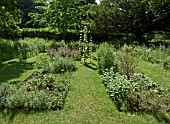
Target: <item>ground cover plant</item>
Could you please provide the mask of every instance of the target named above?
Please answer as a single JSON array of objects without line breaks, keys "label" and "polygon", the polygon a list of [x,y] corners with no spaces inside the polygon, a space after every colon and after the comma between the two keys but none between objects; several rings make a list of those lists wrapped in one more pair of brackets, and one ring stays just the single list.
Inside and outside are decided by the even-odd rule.
[{"label": "ground cover plant", "polygon": [[[32,75],[23,81],[12,83],[5,82],[1,84],[0,93],[1,98],[0,102],[1,106],[0,104],[1,109],[6,109],[4,108],[11,109],[24,109],[29,110],[33,109],[34,110],[55,109],[62,109],[64,105],[64,102],[68,92],[70,81],[69,83],[70,73],[65,73],[72,70],[67,66],[70,62],[60,58],[59,62],[57,63],[57,67],[52,66],[54,70],[47,71],[43,66],[43,60],[41,64],[39,63],[38,68],[35,69],[33,75]],[[70,66],[71,68],[75,68],[74,64]],[[65,72],[64,74],[60,74],[61,72]],[[52,61],[48,63],[51,65]],[[49,65],[46,66],[49,67]],[[57,60],[56,58],[55,61]],[[60,64],[58,63],[61,62]]]},{"label": "ground cover plant", "polygon": [[162,90],[159,86],[147,77],[142,74],[134,74],[132,78],[131,76],[131,80],[127,80],[127,78],[121,75],[117,74],[114,73],[113,70],[108,70],[110,71],[106,71],[102,76],[103,83],[106,85],[108,92],[110,96],[111,97],[118,108],[119,111],[136,111],[157,112],[169,112],[170,108],[170,97],[165,92],[167,91]]},{"label": "ground cover plant", "polygon": [[14,40],[0,39],[1,40],[0,43],[0,49],[1,61],[4,61],[16,58],[19,58],[21,60],[27,59],[28,58],[33,57],[39,54],[39,53],[46,52],[50,49],[51,49],[54,44],[54,40],[48,41],[44,39],[36,38],[32,39],[30,38],[26,38],[24,39]]},{"label": "ground cover plant", "polygon": [[[46,73],[59,73],[69,71],[74,71],[76,69],[75,65],[75,61],[71,58],[65,57],[67,58],[60,57],[62,56],[56,55],[51,57],[50,55],[43,54],[41,55],[37,58],[36,66],[37,70],[38,70],[43,73],[45,72]],[[57,52],[56,54],[58,54]]]}]

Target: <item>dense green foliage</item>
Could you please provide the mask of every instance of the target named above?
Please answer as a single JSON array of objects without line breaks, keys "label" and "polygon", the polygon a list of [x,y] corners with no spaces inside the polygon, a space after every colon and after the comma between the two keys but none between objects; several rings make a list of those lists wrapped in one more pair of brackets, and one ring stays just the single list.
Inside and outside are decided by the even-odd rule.
[{"label": "dense green foliage", "polygon": [[163,65],[164,65],[164,63],[166,67],[167,64],[165,64],[169,56],[170,54],[170,50],[168,45],[167,49],[164,45],[159,45],[161,46],[152,46],[148,48],[149,47],[144,46],[140,47],[142,46],[136,46],[134,49],[135,54],[136,52],[135,57],[142,59],[140,60],[148,61],[152,63],[155,63]]},{"label": "dense green foliage", "polygon": [[[52,29],[58,30],[63,36],[64,39],[66,34],[66,33],[72,30],[76,32],[79,32],[77,31],[81,30],[82,24],[87,24],[86,19],[90,13],[89,12],[88,10],[90,6],[85,4],[85,1],[83,0],[53,0],[49,2],[44,1],[43,3],[45,6],[45,12],[42,14],[38,14],[40,15],[35,14],[34,18],[37,20],[41,20],[39,22],[44,24],[46,27],[50,27]],[[42,3],[42,1],[39,2]]]},{"label": "dense green foliage", "polygon": [[168,70],[170,70],[170,56],[166,58],[163,63],[163,67]]},{"label": "dense green foliage", "polygon": [[0,39],[0,61],[3,61],[11,59],[17,56],[17,50],[15,48],[16,45],[15,42],[9,41],[11,40]]},{"label": "dense green foliage", "polygon": [[107,43],[103,43],[103,45],[102,43],[97,51],[97,57],[98,65],[99,73],[102,73],[104,70],[112,67],[115,66],[115,58],[114,54],[113,47],[111,46]]},{"label": "dense green foliage", "polygon": [[[68,0],[64,1],[58,0],[46,1],[48,0],[17,0],[17,2],[14,0],[11,2],[5,1],[1,1],[1,33],[1,37],[11,38],[17,35],[20,35],[23,37],[28,36],[35,37],[37,33],[38,35],[44,38],[53,38],[55,34],[50,31],[38,31],[39,27],[53,29],[59,33],[60,33],[59,40],[62,38],[66,39],[69,35],[70,38],[71,34],[67,35],[68,32],[73,32],[79,34],[79,32],[84,25],[87,25],[93,35],[99,34],[95,37],[100,37],[101,33],[103,38],[119,37],[125,35],[130,36],[134,39],[140,41],[144,39],[143,35],[153,33],[156,31],[162,31],[168,33],[170,29],[169,26],[169,18],[170,14],[169,7],[169,1],[165,0],[161,1],[153,0],[131,0],[129,1],[125,0],[121,1],[111,0],[102,0],[101,5],[90,4],[95,3],[94,0]],[[18,25],[21,27],[32,27],[37,28],[35,32],[33,30],[30,34],[26,32],[19,34],[17,34]],[[99,39],[94,38],[98,41]],[[22,15],[22,20],[20,19]],[[77,41],[77,35],[76,37],[75,37]],[[22,13],[21,15],[20,10]]]},{"label": "dense green foliage", "polygon": [[[102,75],[102,80],[105,85],[110,96],[113,101],[117,107],[119,111],[126,111],[137,112],[141,111],[148,112],[152,114],[160,113],[164,115],[168,112],[170,111],[170,103],[169,90],[168,92],[165,90],[161,89],[159,85],[158,85],[146,76],[144,74],[140,74],[136,73],[135,68],[136,67],[138,62],[136,61],[142,56],[136,51],[141,49],[138,48],[145,48],[143,47],[135,47],[135,49],[129,46],[126,45],[122,47],[116,52],[116,60],[115,62],[117,69],[113,67],[109,69],[106,69]],[[155,47],[154,52],[156,52],[155,56],[152,52],[148,52],[148,54],[154,55],[155,59],[158,59],[159,55],[162,53],[166,54],[161,58],[169,54],[167,50],[169,49],[164,48],[161,50]],[[162,60],[161,65],[163,61],[164,63],[164,68],[166,64],[167,68],[168,66],[168,57],[166,60]],[[155,60],[152,61],[155,62]],[[140,57],[138,58],[135,57]]]},{"label": "dense green foliage", "polygon": [[119,49],[116,53],[116,65],[118,69],[119,74],[124,75],[126,75],[127,79],[130,79],[133,74],[134,74],[136,65],[137,65],[137,62],[135,58],[134,57],[134,52],[133,47],[132,47],[125,45]]},{"label": "dense green foliage", "polygon": [[151,3],[150,0],[123,0],[119,1],[115,0],[102,0],[101,5],[96,7],[96,13],[94,19],[96,23],[96,28],[95,32],[97,32],[101,34],[116,33],[123,33],[128,34],[132,33],[134,35],[135,39],[136,40],[140,41],[144,38],[142,36],[145,34],[157,31],[164,31],[166,32],[170,30],[169,25],[169,18],[170,14],[169,7],[169,2],[165,0],[164,1],[160,1],[157,3],[153,1],[152,1],[154,4]]},{"label": "dense green foliage", "polygon": [[14,38],[16,34],[17,36],[19,29],[17,25],[19,22],[20,24],[20,11],[17,7],[16,1],[14,0],[1,0],[0,3],[0,37],[10,38]]}]

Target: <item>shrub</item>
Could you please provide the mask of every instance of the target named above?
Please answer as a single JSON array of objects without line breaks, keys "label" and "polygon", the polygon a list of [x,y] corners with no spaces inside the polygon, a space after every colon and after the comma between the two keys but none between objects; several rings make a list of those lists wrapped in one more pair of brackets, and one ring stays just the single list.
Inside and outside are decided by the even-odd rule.
[{"label": "shrub", "polygon": [[126,75],[126,78],[129,80],[134,73],[135,72],[135,68],[137,64],[136,58],[135,60],[133,53],[134,55],[133,50],[133,48],[129,46],[125,45],[118,51],[117,50],[116,57],[116,64],[118,68],[118,72],[123,75]]},{"label": "shrub", "polygon": [[140,99],[138,101],[140,109],[140,111],[153,112],[151,113],[162,112],[162,113],[169,112],[170,110],[170,96],[166,95],[158,95],[156,92],[152,91],[141,91],[140,93],[136,93],[138,96],[139,94]]},{"label": "shrub", "polygon": [[[29,28],[24,28],[23,30],[22,28],[21,37],[23,38],[27,37],[34,38],[38,37],[39,38],[50,39],[54,39],[59,41],[63,39],[63,34],[58,31],[59,30],[54,30],[47,28],[41,28],[37,29]],[[75,32],[67,32],[65,35],[65,40],[78,40],[79,36],[80,35]]]},{"label": "shrub", "polygon": [[164,69],[169,70],[170,70],[170,56],[168,57],[164,60],[163,65]]},{"label": "shrub", "polygon": [[107,43],[103,43],[103,45],[102,43],[97,51],[97,55],[96,53],[97,58],[99,73],[103,73],[101,72],[103,71],[108,68],[108,69],[112,67],[114,67],[115,63],[114,64],[115,59],[114,54],[113,47],[112,47]]},{"label": "shrub", "polygon": [[64,104],[65,99],[68,92],[69,86],[69,81],[68,74],[66,75],[56,75],[58,76],[50,75],[46,75],[39,77],[40,76],[35,77],[31,77],[33,78],[29,81],[27,82],[21,82],[18,84],[11,84],[5,83],[0,86],[0,108],[2,109],[6,108],[11,109],[25,109],[29,110],[32,109],[36,110],[53,109],[62,109]]},{"label": "shrub", "polygon": [[17,51],[16,46],[17,46],[16,42],[10,40],[0,39],[0,61],[4,61],[12,59],[16,57],[17,53]]}]

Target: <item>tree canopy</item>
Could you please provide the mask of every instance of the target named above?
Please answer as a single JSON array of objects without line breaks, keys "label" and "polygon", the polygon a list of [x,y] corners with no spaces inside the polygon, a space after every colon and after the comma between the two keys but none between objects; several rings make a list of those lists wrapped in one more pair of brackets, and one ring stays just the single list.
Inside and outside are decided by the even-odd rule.
[{"label": "tree canopy", "polygon": [[96,32],[101,33],[127,33],[127,34],[131,33],[135,35],[136,36],[136,40],[140,40],[142,39],[142,35],[156,31],[168,31],[170,30],[169,26],[170,18],[169,6],[170,4],[166,0],[159,2],[159,4],[152,0],[106,0],[102,0],[101,5],[96,8],[96,14],[94,19],[96,23]]},{"label": "tree canopy", "polygon": [[[86,1],[82,0],[52,0],[50,1],[43,1],[44,5],[44,10],[45,10],[43,14],[33,14],[34,19],[39,20],[39,22],[46,26],[47,27],[57,30],[63,34],[67,33],[66,32],[71,30],[78,31],[80,30],[82,25],[85,24],[85,26],[88,22],[86,21],[91,19],[88,18],[90,14],[89,10],[90,6],[91,5],[86,4]],[[93,2],[92,0],[89,2]],[[41,0],[40,2],[42,2]]]},{"label": "tree canopy", "polygon": [[20,18],[20,12],[18,8],[17,7],[16,0],[1,0],[0,3],[0,33],[2,37],[5,37],[14,36],[14,35],[18,30],[19,29],[17,25],[18,24],[19,24],[21,19]]},{"label": "tree canopy", "polygon": [[95,4],[95,0],[0,0],[0,29],[1,35],[8,36],[5,34],[12,35],[19,29],[18,25],[22,28],[46,28],[53,29],[64,35],[68,32],[73,31],[78,33],[85,24],[89,28],[93,28],[93,32],[97,34],[125,34],[131,34],[136,37],[136,40],[141,41],[143,35],[152,33],[157,32],[170,32],[170,0],[102,0],[99,5]]}]

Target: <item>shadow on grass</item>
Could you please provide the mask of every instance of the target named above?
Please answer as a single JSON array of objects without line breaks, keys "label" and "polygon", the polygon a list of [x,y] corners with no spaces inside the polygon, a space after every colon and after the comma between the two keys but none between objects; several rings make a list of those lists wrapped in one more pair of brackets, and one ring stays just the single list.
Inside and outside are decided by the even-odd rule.
[{"label": "shadow on grass", "polygon": [[21,74],[25,72],[26,70],[30,70],[33,69],[33,63],[29,63],[24,61],[19,62],[17,61],[12,61],[8,62],[2,65],[0,71],[0,83],[8,81],[12,79],[19,78]]},{"label": "shadow on grass", "polygon": [[164,113],[158,112],[156,113],[152,113],[153,116],[160,122],[164,121],[165,123],[170,124],[170,116],[169,118],[168,113]]},{"label": "shadow on grass", "polygon": [[85,65],[85,66],[91,69],[96,70],[97,70],[97,68],[96,64],[92,63],[87,63],[83,65]]},{"label": "shadow on grass", "polygon": [[[170,124],[170,116],[167,114],[170,112],[140,112],[140,114],[144,114],[153,115],[151,116],[155,117],[155,118],[159,123],[163,123],[162,122],[166,124]],[[132,111],[131,113],[133,113]]]},{"label": "shadow on grass", "polygon": [[[131,113],[132,114],[137,113],[138,115],[142,115],[146,114],[151,115],[160,123],[162,123],[162,122],[166,124],[170,124],[170,114],[169,116],[170,113],[168,112],[148,112],[142,111],[136,112],[130,111],[126,111],[126,114],[127,113]],[[121,111],[117,108],[118,111],[121,112],[125,112],[125,111]]]}]

